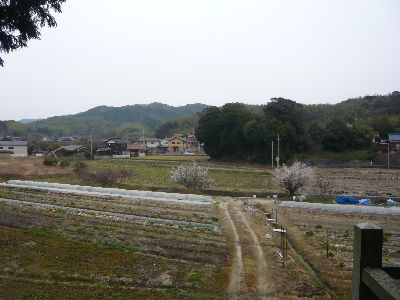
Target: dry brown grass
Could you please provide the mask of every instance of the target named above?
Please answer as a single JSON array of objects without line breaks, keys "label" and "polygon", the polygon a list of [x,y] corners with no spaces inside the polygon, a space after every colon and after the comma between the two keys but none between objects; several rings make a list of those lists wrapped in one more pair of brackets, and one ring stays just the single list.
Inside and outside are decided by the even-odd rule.
[{"label": "dry brown grass", "polygon": [[25,177],[26,176],[50,176],[64,174],[68,174],[72,172],[72,169],[69,167],[64,168],[51,166],[47,166],[43,165],[43,158],[5,158],[3,157],[0,161],[0,177],[17,176]]}]

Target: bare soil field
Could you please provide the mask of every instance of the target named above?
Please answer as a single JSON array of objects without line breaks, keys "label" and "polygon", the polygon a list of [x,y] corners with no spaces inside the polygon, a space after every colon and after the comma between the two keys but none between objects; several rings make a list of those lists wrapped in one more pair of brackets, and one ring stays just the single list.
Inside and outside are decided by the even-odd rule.
[{"label": "bare soil field", "polygon": [[[400,265],[400,219],[396,216],[383,216],[360,214],[344,214],[329,212],[314,211],[309,211],[302,209],[284,208],[274,205],[271,200],[259,201],[259,207],[269,212],[278,212],[278,222],[288,229],[289,238],[294,247],[297,251],[311,267],[324,284],[331,290],[334,295],[341,296],[349,295],[351,288],[352,262],[353,248],[353,231],[354,225],[359,223],[370,222],[380,226],[384,229],[383,263]],[[329,245],[327,258],[327,240]]]},{"label": "bare soil field", "polygon": [[[400,197],[400,169],[392,169],[348,168],[318,168],[316,171],[324,177],[329,179],[333,184],[333,193],[339,193],[372,196],[396,196]],[[311,194],[319,194],[320,190],[315,182],[311,186],[306,189],[306,193]]]}]

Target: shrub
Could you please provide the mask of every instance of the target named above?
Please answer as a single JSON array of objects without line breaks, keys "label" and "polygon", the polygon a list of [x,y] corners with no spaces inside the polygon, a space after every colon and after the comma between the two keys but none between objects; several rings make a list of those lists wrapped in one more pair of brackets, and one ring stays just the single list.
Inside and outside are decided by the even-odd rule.
[{"label": "shrub", "polygon": [[78,176],[79,178],[83,178],[92,181],[96,182],[102,185],[106,185],[123,184],[127,183],[129,177],[133,176],[132,172],[122,168],[109,168],[111,169],[101,168],[92,170],[88,170],[87,164],[79,160],[74,163],[73,170]]},{"label": "shrub", "polygon": [[209,219],[214,222],[218,222],[219,218],[215,216],[210,216]]},{"label": "shrub", "polygon": [[103,185],[116,184],[125,184],[128,180],[128,178],[132,176],[132,173],[125,169],[99,169],[89,172],[88,171],[86,176],[90,179],[95,181]]},{"label": "shrub", "polygon": [[388,242],[389,238],[391,235],[389,232],[384,232],[383,237],[383,241],[384,243]]},{"label": "shrub", "polygon": [[77,174],[79,178],[85,177],[87,174],[87,166],[84,162],[80,161],[76,161],[74,164],[73,169],[73,171]]},{"label": "shrub", "polygon": [[55,158],[51,157],[46,157],[43,162],[44,165],[49,166],[54,166],[58,165],[59,161]]},{"label": "shrub", "polygon": [[322,229],[322,225],[320,224],[318,224],[314,227],[317,229]]},{"label": "shrub", "polygon": [[208,168],[198,166],[195,161],[192,166],[187,166],[181,165],[177,167],[172,169],[171,174],[170,181],[183,185],[187,188],[192,190],[203,189],[209,187],[213,184],[213,180],[209,178]]},{"label": "shrub", "polygon": [[314,233],[312,229],[308,229],[305,234],[307,236],[305,237],[310,237],[314,235]]},{"label": "shrub", "polygon": [[308,183],[308,181],[314,177],[314,173],[312,169],[301,162],[296,162],[292,163],[294,164],[290,166],[283,165],[282,167],[275,169],[274,174],[274,179],[277,185],[285,189],[292,197],[301,189]]},{"label": "shrub", "polygon": [[336,264],[337,267],[339,268],[343,268],[345,264],[346,263],[342,260],[339,260]]},{"label": "shrub", "polygon": [[65,160],[61,160],[63,161],[59,161],[57,165],[63,168],[64,167],[68,167],[70,164],[70,162]]},{"label": "shrub", "polygon": [[334,183],[329,177],[325,177],[321,174],[318,174],[317,178],[316,179],[317,186],[319,187],[321,196],[328,193],[332,193],[335,187]]}]

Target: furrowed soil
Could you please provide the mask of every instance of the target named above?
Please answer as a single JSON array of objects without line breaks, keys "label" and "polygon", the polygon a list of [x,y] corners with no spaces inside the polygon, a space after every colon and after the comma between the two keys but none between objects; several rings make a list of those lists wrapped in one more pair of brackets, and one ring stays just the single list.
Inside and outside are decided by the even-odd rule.
[{"label": "furrowed soil", "polygon": [[288,236],[294,248],[309,265],[323,285],[327,287],[333,297],[342,297],[350,299],[353,256],[353,243],[354,225],[360,223],[370,222],[382,227],[384,231],[383,258],[383,265],[396,265],[400,266],[400,219],[396,216],[390,216],[359,214],[340,213],[323,211],[287,208],[283,208],[273,204],[273,200],[258,200],[258,206],[265,211],[277,213],[278,217],[278,222],[283,226],[288,229]]},{"label": "furrowed soil", "polygon": [[223,299],[228,297],[226,293],[228,282],[226,271],[227,267],[228,247],[225,236],[221,230],[171,224],[157,224],[146,221],[136,221],[87,213],[76,212],[62,209],[73,205],[105,211],[133,212],[139,215],[175,218],[207,224],[218,224],[219,210],[212,206],[201,206],[154,202],[149,204],[139,200],[114,199],[101,197],[83,197],[72,195],[11,189],[2,189],[2,197],[19,198],[25,201],[47,204],[57,203],[60,208],[52,209],[41,206],[0,204],[0,251],[2,255],[0,262],[0,299],[142,299],[201,299],[205,296],[210,299]]},{"label": "furrowed soil", "polygon": [[[371,222],[383,227],[385,232],[383,255],[384,264],[400,264],[400,221],[396,217],[333,213],[278,207],[269,199],[258,199],[254,205],[242,205],[238,198],[214,197],[215,205],[205,206],[103,196],[88,196],[0,187],[0,198],[37,203],[37,206],[0,202],[0,299],[305,299],[348,299],[351,285],[353,225],[362,222]],[[400,170],[358,169],[316,169],[334,183],[334,190],[363,196],[374,195],[387,198],[400,195]],[[125,168],[133,173],[126,183],[111,186],[124,188],[188,192],[168,180],[171,168],[186,162],[177,160],[128,159],[123,160],[85,161],[90,169]],[[272,183],[270,170],[262,166],[252,165],[237,165],[200,160],[199,164],[209,167],[216,184],[209,192],[277,193],[279,189]],[[41,158],[13,159],[0,160],[0,181],[12,178],[99,186],[96,182],[81,179],[73,171],[73,166],[64,168],[43,166]],[[133,220],[121,217],[65,209],[83,209],[153,218],[192,222],[215,226],[216,230],[201,227]],[[278,223],[288,229],[289,243],[286,260],[282,260],[281,237],[267,221],[264,212],[278,212]],[[319,188],[315,184],[306,191],[319,194]],[[57,205],[58,209],[45,207],[46,204]],[[328,258],[326,254],[327,239],[329,243]]]}]

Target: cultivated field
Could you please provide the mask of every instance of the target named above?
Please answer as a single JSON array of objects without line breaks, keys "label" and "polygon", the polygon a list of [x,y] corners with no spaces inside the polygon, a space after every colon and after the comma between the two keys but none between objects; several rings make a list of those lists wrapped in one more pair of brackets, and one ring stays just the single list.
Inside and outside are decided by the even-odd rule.
[{"label": "cultivated field", "polygon": [[[321,211],[289,208],[283,208],[273,204],[272,200],[259,200],[257,206],[265,211],[277,213],[278,217],[278,222],[288,229],[289,239],[297,253],[306,261],[325,287],[329,289],[333,294],[339,296],[350,297],[352,268],[353,244],[353,230],[355,224],[369,222],[373,223],[382,227],[384,231],[383,264],[396,264],[400,266],[400,220],[398,216],[390,216],[328,212]],[[329,247],[327,258],[327,240]]]},{"label": "cultivated field", "polygon": [[[255,206],[243,206],[238,198],[223,196],[212,197],[216,202],[211,206],[106,196],[80,195],[8,187],[1,186],[0,191],[0,250],[3,254],[0,263],[0,299],[232,299],[294,299],[303,298],[326,299],[348,299],[351,283],[353,225],[362,222],[373,222],[385,229],[384,263],[400,264],[400,220],[396,217],[337,213],[278,207],[269,199],[258,199]],[[84,161],[90,169],[126,168],[134,174],[123,184],[113,186],[133,189],[189,192],[183,188],[168,181],[171,167],[186,163],[173,158],[169,160],[139,159]],[[250,195],[257,192],[274,193],[281,191],[273,184],[270,170],[263,166],[217,163],[202,160],[198,163],[209,168],[216,185],[204,193],[229,193],[233,191]],[[383,198],[400,195],[399,184],[400,171],[369,169],[319,169],[320,173],[334,181],[335,190],[362,195],[374,194]],[[42,159],[0,159],[0,181],[12,178],[89,185],[101,185],[74,174],[72,165],[64,168],[43,166]],[[280,238],[266,222],[264,212],[278,212],[278,221],[289,229],[289,244],[288,257],[283,266],[279,256]],[[322,202],[331,201],[332,195],[330,199],[314,196],[313,200]],[[319,195],[315,184],[307,190]],[[326,254],[327,236],[329,243],[328,258]]]},{"label": "cultivated field", "polygon": [[[390,169],[350,168],[323,168],[316,171],[322,175],[322,176],[329,179],[332,183],[334,192],[349,194],[371,196],[380,196],[385,197],[396,196],[400,197],[400,169]],[[314,184],[305,190],[309,193],[318,194],[320,191],[317,185]]]},{"label": "cultivated field", "polygon": [[[225,271],[228,249],[225,238],[220,229],[212,229],[190,225],[177,225],[167,221],[161,224],[150,221],[137,221],[125,218],[124,214],[178,220],[217,225],[218,217],[218,209],[212,206],[187,205],[156,202],[149,203],[138,200],[91,197],[2,188],[1,195],[6,198],[37,203],[35,205],[0,202],[0,251],[4,254],[0,263],[0,296],[7,299],[17,299],[26,297],[34,299],[88,299],[92,297],[110,299],[147,299],[151,298],[164,299],[202,299],[205,295],[212,299],[219,299],[224,297],[226,281]],[[71,210],[66,208],[88,208],[96,211],[120,213],[119,217]],[[46,203],[60,205],[57,209],[46,207]]]}]

